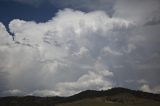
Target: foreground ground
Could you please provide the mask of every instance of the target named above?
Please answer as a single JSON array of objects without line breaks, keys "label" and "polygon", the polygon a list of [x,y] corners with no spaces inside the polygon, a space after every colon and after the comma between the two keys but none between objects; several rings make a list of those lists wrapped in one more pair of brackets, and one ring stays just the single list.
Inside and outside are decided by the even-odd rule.
[{"label": "foreground ground", "polygon": [[[115,100],[107,100],[108,97],[103,97],[88,99],[90,98],[86,99],[80,100],[72,102],[66,103],[62,103],[55,105],[58,106],[160,106],[160,102],[153,100],[145,99],[134,97],[133,98],[130,94],[130,97],[121,97],[124,99],[118,99],[117,97],[117,102],[115,98]],[[113,96],[112,98],[114,98]]]}]

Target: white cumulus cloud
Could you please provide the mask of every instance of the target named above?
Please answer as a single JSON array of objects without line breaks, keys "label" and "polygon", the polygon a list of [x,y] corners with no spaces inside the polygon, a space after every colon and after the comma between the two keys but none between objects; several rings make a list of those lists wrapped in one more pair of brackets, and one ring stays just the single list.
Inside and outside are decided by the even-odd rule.
[{"label": "white cumulus cloud", "polygon": [[[47,22],[41,23],[37,23],[33,21],[28,21],[17,19],[12,20],[9,25],[9,30],[15,35],[15,39],[13,42],[11,35],[9,35],[5,28],[3,24],[0,24],[0,33],[1,31],[0,40],[0,59],[4,61],[0,63],[1,73],[7,73],[2,80],[7,80],[4,86],[7,87],[4,89],[17,89],[21,91],[25,92],[25,94],[42,95],[42,96],[49,95],[68,95],[78,92],[82,90],[90,89],[94,89],[98,90],[103,89],[107,89],[115,85],[112,80],[114,76],[114,70],[110,69],[107,62],[110,62],[110,58],[116,55],[120,56],[124,54],[123,49],[124,44],[121,44],[122,42],[127,43],[128,40],[123,39],[127,36],[125,30],[129,30],[133,25],[132,21],[125,20],[125,19],[114,18],[109,17],[104,11],[98,11],[90,12],[86,13],[81,11],[77,11],[70,9],[65,9],[59,11],[56,16]],[[102,53],[105,47],[107,49]],[[109,55],[104,55],[105,53],[109,53]]]}]

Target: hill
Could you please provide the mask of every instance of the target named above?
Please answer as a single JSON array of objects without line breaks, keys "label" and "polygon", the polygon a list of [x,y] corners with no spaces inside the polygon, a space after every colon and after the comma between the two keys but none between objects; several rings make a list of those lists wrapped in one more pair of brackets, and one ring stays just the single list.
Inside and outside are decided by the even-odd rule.
[{"label": "hill", "polygon": [[148,93],[140,91],[136,91],[124,88],[113,88],[105,91],[101,91],[87,90],[69,97],[37,97],[33,96],[15,97],[4,97],[0,98],[0,106],[160,106],[160,94],[156,94]]}]

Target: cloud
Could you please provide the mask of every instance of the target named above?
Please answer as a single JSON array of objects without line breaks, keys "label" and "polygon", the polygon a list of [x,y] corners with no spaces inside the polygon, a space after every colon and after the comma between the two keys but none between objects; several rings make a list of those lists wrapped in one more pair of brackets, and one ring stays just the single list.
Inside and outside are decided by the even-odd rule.
[{"label": "cloud", "polygon": [[113,74],[114,73],[107,71],[109,70],[105,70],[98,73],[94,73],[96,72],[89,71],[88,74],[83,75],[75,82],[63,82],[58,84],[56,89],[63,94],[64,93],[66,95],[72,95],[76,93],[77,92],[83,91],[85,90],[92,89],[90,88],[97,90],[97,89],[101,90],[105,90],[111,88],[113,85],[114,84],[110,81],[105,79],[105,77],[111,76],[112,78]]},{"label": "cloud", "polygon": [[151,88],[147,85],[143,85],[141,88],[142,91],[148,92],[152,92]]},{"label": "cloud", "polygon": [[[15,41],[12,40],[12,36],[8,33],[2,23],[0,25],[0,60],[4,60],[0,64],[0,86],[1,84],[0,90],[1,94],[6,91],[13,90],[19,90],[25,94],[44,96],[49,95],[70,95],[86,89],[97,89],[95,90],[106,89],[116,86],[121,86],[136,89],[140,89],[151,92],[158,92],[159,78],[159,65],[160,55],[159,45],[160,41],[159,36],[159,30],[160,26],[158,23],[154,24],[145,24],[152,21],[156,22],[154,17],[158,17],[154,12],[158,13],[159,3],[157,0],[135,1],[127,1],[125,0],[115,1],[113,15],[107,14],[106,9],[98,9],[99,5],[104,4],[104,0],[100,4],[95,1],[93,4],[97,4],[92,11],[84,12],[81,10],[68,9],[60,10],[52,19],[47,22],[39,23],[17,19],[12,20],[9,25],[9,29],[15,36]],[[92,5],[87,1],[86,7],[92,8]],[[78,5],[73,5],[74,9]],[[9,96],[9,93],[4,94]],[[69,5],[64,3],[63,5]],[[80,1],[75,3],[82,2]]]},{"label": "cloud", "polygon": [[140,80],[136,81],[140,84],[147,84],[149,82],[143,79]]},{"label": "cloud", "polygon": [[11,40],[12,38],[6,30],[5,25],[4,27],[3,23],[0,22],[0,31],[1,33],[0,38],[3,39],[0,43],[0,44],[4,46],[0,46],[3,47],[7,44],[10,44],[11,42]]},{"label": "cloud", "polygon": [[32,95],[36,96],[47,97],[45,96],[49,97],[47,96],[53,96],[60,95],[57,91],[49,90],[36,90],[26,95]]},{"label": "cloud", "polygon": [[112,48],[106,47],[105,47],[103,51],[107,53],[110,53],[114,55],[122,55],[122,53],[116,52],[111,49]]},{"label": "cloud", "polygon": [[157,16],[157,12],[159,13],[160,4],[159,0],[142,0],[140,1],[136,0],[132,1],[128,0],[117,0],[117,2],[115,4],[114,8],[115,12],[114,15],[115,17],[119,17],[132,20],[138,24],[144,24],[150,20],[152,20],[155,15]]},{"label": "cloud", "polygon": [[145,84],[143,85],[142,85],[140,89],[143,91],[153,93],[160,93],[160,86],[152,87],[152,89],[149,85]]},{"label": "cloud", "polygon": [[[16,19],[12,20],[9,25],[9,29],[15,36],[15,40],[10,39],[6,37],[11,37],[6,31],[4,26],[1,24],[1,31],[6,38],[1,39],[4,43],[5,49],[2,49],[2,44],[0,48],[1,56],[4,60],[5,64],[1,62],[0,65],[3,66],[1,70],[7,73],[9,75],[4,76],[8,81],[6,83],[7,87],[4,91],[12,89],[18,89],[22,91],[26,94],[44,95],[48,95],[51,91],[53,95],[69,95],[81,91],[79,90],[94,89],[105,89],[109,88],[113,86],[111,79],[114,74],[112,71],[108,71],[107,64],[102,63],[98,58],[100,58],[104,47],[111,46],[109,42],[105,42],[114,34],[112,39],[116,39],[117,34],[120,29],[127,29],[132,26],[132,22],[126,20],[115,18],[110,18],[105,12],[101,11],[96,11],[87,13],[70,9],[66,9],[64,10],[60,10],[57,15],[47,22],[43,23],[37,23],[33,21],[27,21]],[[70,89],[72,93],[67,93]],[[101,39],[105,39],[102,43]],[[119,51],[113,50],[116,52],[121,52]],[[118,29],[117,31],[113,29]],[[63,88],[65,90],[60,90]]]},{"label": "cloud", "polygon": [[9,95],[14,96],[18,96],[16,95],[20,96],[23,96],[24,95],[24,91],[23,93],[22,91],[17,89],[12,89],[14,90],[7,90],[2,92],[1,95],[2,96]]}]

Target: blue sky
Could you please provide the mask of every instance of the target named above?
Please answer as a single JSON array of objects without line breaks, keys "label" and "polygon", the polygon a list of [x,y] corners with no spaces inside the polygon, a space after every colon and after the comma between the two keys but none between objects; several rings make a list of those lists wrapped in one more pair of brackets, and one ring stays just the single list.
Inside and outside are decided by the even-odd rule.
[{"label": "blue sky", "polygon": [[[26,95],[45,96],[53,96],[57,95],[64,96],[68,96],[84,90],[92,89],[95,90],[105,90],[114,87],[123,87],[155,93],[160,93],[160,77],[159,79],[160,71],[160,51],[159,47],[160,43],[160,4],[159,0],[112,0],[0,0],[0,86],[0,96],[4,96],[17,95],[22,96]],[[13,41],[12,37],[13,33],[15,36]]]},{"label": "blue sky", "polygon": [[43,22],[47,21],[53,17],[58,10],[58,7],[56,7],[48,3],[44,3],[39,6],[36,6],[22,3],[11,1],[0,1],[0,13],[1,13],[0,17],[0,21],[2,22],[6,25],[8,25],[11,20],[14,19],[21,19],[29,21]]}]

